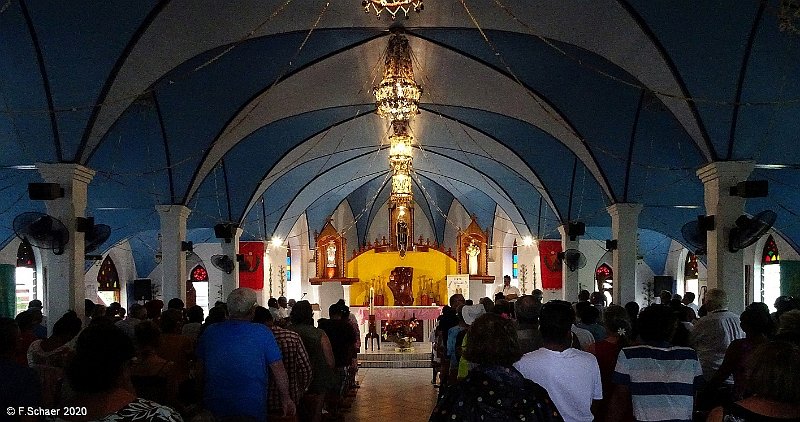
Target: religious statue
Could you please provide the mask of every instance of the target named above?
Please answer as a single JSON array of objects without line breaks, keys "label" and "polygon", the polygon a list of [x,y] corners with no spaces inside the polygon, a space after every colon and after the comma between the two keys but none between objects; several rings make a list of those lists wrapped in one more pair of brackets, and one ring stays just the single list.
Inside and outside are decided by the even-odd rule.
[{"label": "religious statue", "polygon": [[470,244],[466,249],[466,253],[468,257],[468,274],[473,275],[478,275],[478,256],[480,253],[480,247],[477,245],[475,240],[473,239]]},{"label": "religious statue", "polygon": [[394,306],[411,306],[414,302],[414,298],[412,289],[413,275],[413,268],[409,267],[395,267],[395,269],[391,271],[390,278],[388,285],[393,294],[395,302]]},{"label": "religious statue", "polygon": [[330,241],[326,249],[327,262],[326,265],[328,267],[337,267],[336,262],[336,246],[333,241]]},{"label": "religious statue", "polygon": [[408,228],[407,223],[403,220],[399,220],[397,224],[397,245],[398,249],[401,253],[401,255],[404,255],[407,248],[408,232]]}]

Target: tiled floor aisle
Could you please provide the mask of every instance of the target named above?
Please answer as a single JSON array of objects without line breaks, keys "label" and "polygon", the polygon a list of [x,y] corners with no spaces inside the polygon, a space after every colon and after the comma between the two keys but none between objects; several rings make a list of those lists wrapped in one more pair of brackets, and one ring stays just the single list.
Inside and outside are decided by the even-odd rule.
[{"label": "tiled floor aisle", "polygon": [[350,411],[344,415],[346,422],[388,421],[419,422],[427,421],[436,401],[437,390],[431,383],[432,369],[401,369],[361,368],[358,375],[361,387],[358,392]]}]

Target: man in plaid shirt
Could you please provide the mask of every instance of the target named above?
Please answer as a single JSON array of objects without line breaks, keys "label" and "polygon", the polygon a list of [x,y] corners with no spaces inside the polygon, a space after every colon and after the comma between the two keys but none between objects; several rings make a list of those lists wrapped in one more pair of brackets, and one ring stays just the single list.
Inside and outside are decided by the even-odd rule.
[{"label": "man in plaid shirt", "polygon": [[[299,403],[305,392],[309,386],[312,379],[312,368],[308,354],[299,335],[292,331],[281,328],[274,324],[274,320],[268,319],[267,326],[271,329],[282,354],[284,367],[288,376],[290,396],[295,403]],[[268,393],[269,414],[281,414],[282,410],[280,396],[272,378],[270,378],[270,385]]]}]

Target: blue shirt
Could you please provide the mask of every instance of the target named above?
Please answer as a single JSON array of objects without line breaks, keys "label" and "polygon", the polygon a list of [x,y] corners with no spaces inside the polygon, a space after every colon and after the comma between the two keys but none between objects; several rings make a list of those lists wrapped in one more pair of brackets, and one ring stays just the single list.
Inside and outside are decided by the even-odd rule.
[{"label": "blue shirt", "polygon": [[623,348],[620,352],[612,379],[612,383],[628,386],[630,390],[634,416],[637,421],[692,421],[694,396],[702,382],[702,370],[695,351],[690,348],[665,345],[662,347],[645,345]]},{"label": "blue shirt", "polygon": [[267,396],[269,365],[281,359],[281,353],[273,335],[264,325],[238,320],[228,320],[207,326],[199,341],[197,348],[197,356],[203,360],[205,377],[204,398],[205,407],[217,417],[236,416],[249,416],[265,421],[267,413]]}]

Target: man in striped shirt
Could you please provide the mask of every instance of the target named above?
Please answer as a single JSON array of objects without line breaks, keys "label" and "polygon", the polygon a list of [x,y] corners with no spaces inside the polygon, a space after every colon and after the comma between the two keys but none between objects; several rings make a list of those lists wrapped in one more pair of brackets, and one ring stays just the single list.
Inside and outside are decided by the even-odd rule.
[{"label": "man in striped shirt", "polygon": [[620,352],[612,380],[615,385],[609,409],[609,420],[622,420],[631,410],[636,421],[692,421],[695,395],[703,380],[701,367],[695,352],[692,348],[673,346],[669,343],[674,333],[677,323],[677,319],[668,307],[663,305],[652,305],[642,311],[638,320],[641,337],[645,344],[625,348]]}]

